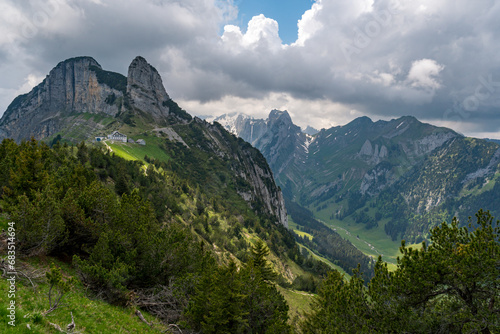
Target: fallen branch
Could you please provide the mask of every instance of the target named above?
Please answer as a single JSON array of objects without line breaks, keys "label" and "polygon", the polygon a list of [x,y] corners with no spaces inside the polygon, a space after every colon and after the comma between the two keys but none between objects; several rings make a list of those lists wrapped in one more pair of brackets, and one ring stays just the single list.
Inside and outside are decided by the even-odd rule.
[{"label": "fallen branch", "polygon": [[149,326],[152,327],[153,325],[153,323],[149,323],[143,316],[141,312],[138,310],[136,310],[135,313],[139,318],[139,319],[145,323]]},{"label": "fallen branch", "polygon": [[71,334],[78,334],[81,332],[75,332],[73,331],[75,328],[76,327],[72,313],[71,311],[71,316],[72,322],[66,326],[66,330],[64,330],[57,324],[49,322],[49,326],[50,325],[56,329],[58,331],[62,333]]},{"label": "fallen branch", "polygon": [[54,328],[60,332],[64,333],[64,330],[58,325],[54,323],[49,322],[49,325],[53,326]]},{"label": "fallen branch", "polygon": [[0,262],[0,268],[2,271],[2,277],[5,277],[8,272],[15,273],[20,279],[21,277],[20,275],[24,276],[28,282],[32,285],[34,292],[35,294],[36,292],[36,286],[33,280],[41,277],[45,275],[36,275],[37,270],[30,270],[29,266],[23,264],[19,264],[14,270],[8,267],[8,263],[3,258]]},{"label": "fallen branch", "polygon": [[180,329],[178,325],[174,324],[169,324],[168,329],[170,329],[172,327],[176,328],[181,334],[183,334],[182,330]]},{"label": "fallen branch", "polygon": [[135,306],[146,311],[150,314],[161,320],[164,324],[177,323],[181,317],[182,311],[186,308],[188,301],[181,293],[175,293],[172,282],[169,286],[158,286],[154,288],[139,290],[135,292],[135,298],[132,300]]},{"label": "fallen branch", "polygon": [[21,274],[27,278],[31,284],[33,288],[34,292],[35,294],[36,292],[36,288],[35,284],[34,284],[29,276],[23,272],[21,271],[17,271]]}]

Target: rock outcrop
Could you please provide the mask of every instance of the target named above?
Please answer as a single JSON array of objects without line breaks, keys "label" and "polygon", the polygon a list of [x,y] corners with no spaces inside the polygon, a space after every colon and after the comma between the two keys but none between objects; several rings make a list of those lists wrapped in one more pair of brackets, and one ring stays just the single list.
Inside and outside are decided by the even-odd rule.
[{"label": "rock outcrop", "polygon": [[96,60],[90,57],[76,57],[59,63],[47,76],[44,80],[29,93],[17,97],[9,106],[0,120],[0,138],[12,138],[17,141],[33,137],[40,139],[52,136],[63,126],[65,117],[81,113],[102,113],[114,117],[119,113],[122,105],[114,102],[123,100],[126,78],[120,74],[104,71]]},{"label": "rock outcrop", "polygon": [[4,138],[12,138],[18,142],[33,136],[37,139],[49,138],[61,132],[68,136],[68,128],[79,122],[79,128],[87,132],[77,131],[77,135],[67,140],[78,141],[93,137],[92,129],[100,130],[104,127],[92,117],[82,117],[83,114],[99,114],[98,120],[105,118],[117,118],[134,127],[133,116],[141,117],[144,123],[152,124],[156,127],[188,122],[192,117],[171,100],[164,87],[159,72],[142,57],[136,57],[129,66],[128,77],[112,72],[103,70],[97,61],[90,57],[77,57],[60,62],[47,76],[44,80],[29,93],[17,97],[11,104],[0,120],[0,140]]},{"label": "rock outcrop", "polygon": [[359,151],[359,156],[367,162],[371,164],[375,165],[387,158],[389,154],[386,146],[382,144],[379,150],[379,144],[375,144],[373,148],[371,141],[367,139],[361,148],[360,153]]},{"label": "rock outcrop", "polygon": [[[288,220],[283,196],[281,191],[274,181],[273,173],[266,160],[259,151],[247,144],[239,145],[239,150],[234,150],[234,136],[228,136],[223,127],[217,124],[212,124],[195,117],[194,122],[198,127],[202,129],[206,140],[204,143],[214,154],[231,163],[231,169],[244,181],[240,183],[249,185],[238,190],[239,195],[253,207],[263,204],[264,211],[276,217],[278,223],[288,228]],[[240,138],[239,143],[245,143]]]},{"label": "rock outcrop", "polygon": [[287,111],[272,110],[267,120],[267,131],[258,139],[254,142],[256,147],[261,151],[268,161],[269,164],[275,173],[279,174],[297,159],[298,161],[304,154],[304,150],[300,150],[306,139],[306,134],[302,133],[300,128],[293,123],[290,116]]},{"label": "rock outcrop", "polygon": [[158,123],[164,122],[169,115],[169,111],[168,102],[170,99],[165,89],[160,75],[156,69],[152,66],[142,57],[138,56],[133,60],[128,69],[127,84],[127,93],[130,99],[131,106],[142,111],[146,111]]}]

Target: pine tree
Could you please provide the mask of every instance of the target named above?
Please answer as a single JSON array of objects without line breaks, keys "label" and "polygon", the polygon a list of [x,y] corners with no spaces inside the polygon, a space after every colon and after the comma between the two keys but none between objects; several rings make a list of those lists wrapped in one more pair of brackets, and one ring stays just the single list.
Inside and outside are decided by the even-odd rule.
[{"label": "pine tree", "polygon": [[245,333],[249,325],[246,319],[247,311],[245,300],[246,296],[242,294],[243,285],[244,283],[234,262],[230,262],[227,267],[220,267],[204,275],[190,306],[187,311],[187,316],[190,320],[195,330],[199,330],[203,333]]},{"label": "pine tree", "polygon": [[34,198],[31,201],[26,195],[22,195],[17,198],[18,204],[9,207],[8,209],[11,213],[12,219],[16,224],[16,228],[18,232],[19,248],[24,254],[48,254],[59,244],[64,243],[67,237],[67,232],[64,221],[61,216],[61,212],[60,205],[57,200],[51,187],[46,187],[42,191],[38,191],[33,194]]},{"label": "pine tree", "polygon": [[269,255],[269,249],[261,239],[258,239],[251,249],[251,256],[248,266],[255,268],[257,274],[259,274],[262,279],[265,280],[271,281],[275,280],[277,276],[270,265],[267,260],[267,256]]}]

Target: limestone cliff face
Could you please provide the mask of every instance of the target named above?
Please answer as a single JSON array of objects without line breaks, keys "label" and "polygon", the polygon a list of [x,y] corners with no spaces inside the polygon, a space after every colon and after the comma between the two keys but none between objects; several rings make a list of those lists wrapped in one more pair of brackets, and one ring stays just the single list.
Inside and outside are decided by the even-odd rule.
[{"label": "limestone cliff face", "polygon": [[[234,182],[237,186],[237,193],[251,206],[256,210],[260,208],[264,212],[276,217],[276,222],[288,228],[288,222],[283,195],[280,189],[275,183],[272,171],[263,155],[255,148],[230,134],[218,123],[212,124],[195,117],[193,122],[189,126],[194,133],[203,133],[204,139],[201,144],[199,140],[194,141],[190,138],[184,138],[192,150],[198,148],[205,151],[209,151],[227,163],[236,178]],[[183,127],[181,124],[176,127]]]},{"label": "limestone cliff face", "polygon": [[[100,115],[96,119],[109,118],[116,118],[133,126],[132,116],[139,116],[154,127],[177,123],[186,123],[191,120],[191,116],[181,109],[167,94],[158,71],[142,57],[136,57],[129,66],[128,77],[102,69],[98,62],[90,57],[77,57],[60,62],[47,76],[44,80],[29,93],[17,97],[8,108],[0,120],[0,140],[4,138],[12,138],[18,142],[33,136],[37,139],[42,139],[63,133],[68,140],[79,141],[91,137],[104,127],[92,117],[81,116],[87,113]],[[73,137],[65,131],[79,121],[81,130]]]},{"label": "limestone cliff face", "polygon": [[138,56],[133,60],[128,69],[127,86],[127,93],[130,98],[131,107],[144,111],[146,111],[158,122],[164,121],[169,115],[169,111],[168,102],[170,99],[163,85],[161,77],[157,70],[152,66],[142,57]]},{"label": "limestone cliff face", "polygon": [[225,114],[217,117],[210,121],[216,122],[220,124],[228,131],[250,143],[255,146],[255,142],[262,136],[266,133],[267,129],[267,120],[260,119],[256,119],[252,117],[242,114],[238,113],[232,113],[230,114]]},{"label": "limestone cliff face", "polygon": [[61,62],[50,72],[44,80],[29,93],[17,97],[10,105],[0,121],[0,139],[9,137],[17,141],[33,136],[38,140],[52,135],[58,131],[64,122],[64,117],[77,113],[103,113],[114,117],[120,110],[119,105],[111,102],[124,97],[124,92],[99,80],[98,75],[104,72],[98,62],[90,57],[78,57]]}]

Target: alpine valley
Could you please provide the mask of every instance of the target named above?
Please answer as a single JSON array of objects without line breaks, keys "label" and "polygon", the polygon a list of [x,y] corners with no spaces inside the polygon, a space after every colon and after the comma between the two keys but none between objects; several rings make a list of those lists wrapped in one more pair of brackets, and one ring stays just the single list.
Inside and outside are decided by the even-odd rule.
[{"label": "alpine valley", "polygon": [[[257,119],[238,113],[216,117],[212,120],[252,144],[262,152],[274,173],[276,181],[283,191],[288,211],[292,219],[291,226],[298,224],[300,230],[315,235],[316,244],[310,246],[325,252],[319,232],[310,223],[311,217],[336,230],[367,254],[375,256],[382,253],[387,261],[394,261],[397,256],[401,238],[416,244],[428,239],[430,229],[456,216],[465,225],[470,214],[486,207],[495,215],[500,214],[500,145],[493,141],[466,137],[452,130],[423,123],[410,116],[392,120],[374,122],[367,117],[360,117],[343,126],[338,126],[307,134],[294,124],[287,111],[272,110],[267,119]],[[304,211],[309,218],[304,220]]]}]

